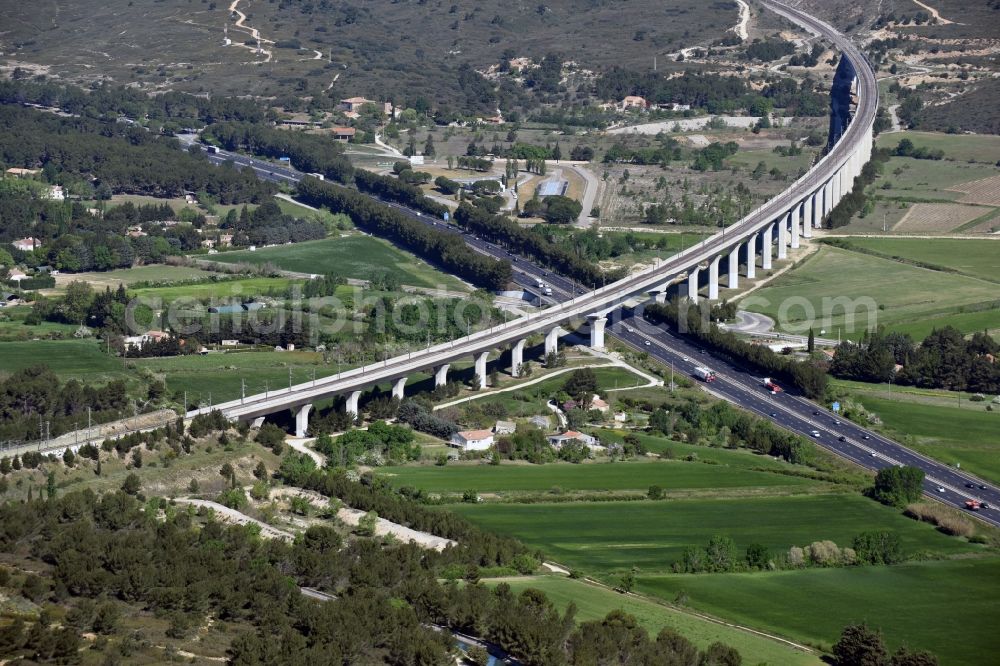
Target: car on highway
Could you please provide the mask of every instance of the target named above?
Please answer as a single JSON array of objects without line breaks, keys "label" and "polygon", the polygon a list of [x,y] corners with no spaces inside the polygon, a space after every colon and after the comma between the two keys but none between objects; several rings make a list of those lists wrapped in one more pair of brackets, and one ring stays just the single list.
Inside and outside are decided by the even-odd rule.
[{"label": "car on highway", "polygon": [[845,442],[847,439],[844,435],[838,437],[838,441]]},{"label": "car on highway", "polygon": [[818,430],[813,430],[812,432],[811,430],[811,435],[815,438],[819,438],[821,434]]},{"label": "car on highway", "polygon": [[870,436],[866,434],[862,434],[861,439],[865,440],[869,440],[870,438]]},{"label": "car on highway", "polygon": [[982,490],[986,490],[987,488],[987,486],[983,484],[979,484],[978,487],[978,488]]},{"label": "car on highway", "polygon": [[966,483],[964,487],[972,489],[976,488],[976,484],[972,483]]},{"label": "car on highway", "polygon": [[940,486],[936,488],[936,491],[939,493],[945,493],[946,491],[946,489]]},{"label": "car on highway", "polygon": [[775,412],[771,412],[770,415],[771,418],[775,418],[779,415]]},{"label": "car on highway", "polygon": [[688,362],[690,361],[689,357],[685,356],[681,358],[684,362]]},{"label": "car on highway", "polygon": [[812,413],[812,415],[820,415],[821,412],[817,410],[814,410]]},{"label": "car on highway", "polygon": [[648,340],[644,340],[644,345],[646,346],[650,346],[651,344],[652,343]]},{"label": "car on highway", "polygon": [[979,506],[983,509],[987,509],[992,508],[990,507],[992,506],[985,502],[981,502]]}]

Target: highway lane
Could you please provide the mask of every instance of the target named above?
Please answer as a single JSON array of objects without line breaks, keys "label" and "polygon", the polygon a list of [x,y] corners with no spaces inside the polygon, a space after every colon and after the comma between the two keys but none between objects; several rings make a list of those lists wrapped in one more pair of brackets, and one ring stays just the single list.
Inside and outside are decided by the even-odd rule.
[{"label": "highway lane", "polygon": [[[790,390],[773,396],[761,386],[759,377],[705,353],[690,342],[634,317],[631,313],[618,310],[612,313],[607,334],[637,349],[648,352],[660,362],[674,365],[675,371],[692,376],[695,365],[704,364],[716,371],[719,380],[706,388],[719,396],[774,422],[780,426],[814,440],[817,444],[867,469],[876,470],[895,464],[913,465],[922,469],[926,474],[925,489],[928,496],[961,509],[968,498],[984,501],[991,507],[974,514],[979,519],[1000,527],[1000,490],[972,476],[926,457],[892,440],[841,418]],[[514,280],[522,287],[541,297],[544,302],[554,306],[590,289],[514,254],[499,245],[464,233],[465,242],[475,250],[498,259],[511,261]],[[230,161],[239,168],[252,168],[263,178],[293,186],[306,174],[273,163],[225,151],[207,154],[208,159],[218,164]],[[414,219],[445,233],[462,234],[459,228],[393,202],[382,202]],[[537,286],[540,281],[554,292],[550,297],[543,296]],[[813,431],[820,431],[818,438],[813,436]]]},{"label": "highway lane", "polygon": [[895,465],[906,465],[920,468],[925,472],[924,492],[928,497],[963,510],[967,498],[987,502],[989,507],[971,515],[995,526],[1000,526],[1000,490],[980,479],[920,454],[897,442],[840,417],[826,408],[788,390],[773,394],[762,386],[761,376],[723,358],[717,357],[664,327],[653,325],[627,311],[621,320],[611,325],[609,333],[635,349],[647,352],[658,361],[673,368],[674,372],[693,378],[695,366],[708,367],[716,373],[717,380],[703,385],[706,390],[804,437],[862,467],[874,471]]}]

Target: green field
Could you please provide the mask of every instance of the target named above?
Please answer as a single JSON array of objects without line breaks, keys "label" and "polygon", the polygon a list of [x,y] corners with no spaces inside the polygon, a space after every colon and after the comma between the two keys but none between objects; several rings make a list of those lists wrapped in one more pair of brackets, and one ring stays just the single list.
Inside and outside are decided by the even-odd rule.
[{"label": "green field", "polygon": [[260,352],[229,352],[222,354],[197,355],[136,359],[130,362],[141,368],[146,368],[162,377],[171,391],[187,391],[189,404],[201,402],[214,404],[241,397],[241,382],[245,381],[246,395],[264,392],[265,388],[272,389],[288,388],[290,370],[293,385],[312,380],[314,369],[317,378],[337,373],[337,364],[325,365],[321,353],[301,351],[285,352],[264,351]]},{"label": "green field", "polygon": [[275,294],[283,294],[293,281],[289,278],[253,277],[233,280],[207,281],[194,284],[159,287],[149,287],[130,290],[132,296],[148,299],[161,299],[165,304],[180,298],[211,299],[226,301],[232,299],[239,300],[240,296]]},{"label": "green field", "polygon": [[541,549],[552,559],[581,571],[597,574],[619,572],[634,566],[644,573],[667,572],[686,546],[704,545],[715,534],[732,536],[739,549],[758,541],[774,551],[785,551],[793,545],[804,546],[814,541],[828,539],[844,547],[859,533],[870,529],[887,529],[899,534],[906,552],[931,552],[944,555],[981,550],[978,546],[941,534],[928,524],[919,523],[857,494],[731,499],[727,500],[695,499],[681,500],[617,502],[582,502],[555,504],[463,504],[450,507],[486,529],[515,536],[527,544]]},{"label": "green field", "polygon": [[273,264],[283,270],[313,274],[331,273],[349,278],[368,279],[375,270],[384,271],[398,278],[402,284],[431,288],[442,286],[450,290],[467,290],[463,283],[451,276],[441,272],[410,254],[396,248],[386,241],[368,236],[355,235],[260,249],[254,252],[244,251],[225,252],[211,257],[214,261],[229,263]]},{"label": "green field", "polygon": [[895,148],[904,137],[910,139],[916,147],[925,147],[932,150],[942,149],[945,154],[945,160],[953,160],[961,162],[974,161],[994,165],[1000,152],[1000,137],[988,135],[972,135],[946,134],[931,132],[905,131],[901,132],[880,135],[876,142],[877,147]]},{"label": "green field", "polygon": [[900,400],[892,400],[867,394],[859,394],[858,398],[867,409],[878,414],[886,427],[900,434],[909,445],[921,452],[949,464],[960,463],[962,468],[1000,484],[1000,412],[986,412],[982,402],[977,409],[921,404]]},{"label": "green field", "polygon": [[[900,262],[824,245],[801,265],[782,275],[749,297],[741,307],[773,317],[779,329],[792,333],[805,333],[811,327],[817,331],[826,330],[826,337],[859,338],[872,323],[908,333],[919,339],[935,326],[942,327],[951,323],[953,315],[972,309],[956,322],[971,330],[1000,328],[1000,309],[993,306],[1000,295],[995,284],[972,277],[921,268]],[[832,307],[837,298],[857,299],[853,325],[843,306]],[[813,320],[806,318],[805,300],[814,316]]]},{"label": "green field", "polygon": [[1000,632],[996,632],[994,618],[1000,598],[1000,559],[970,559],[918,562],[888,567],[833,568],[746,574],[673,575],[639,578],[639,590],[671,601],[683,589],[693,608],[746,625],[827,648],[832,645],[845,625],[863,621],[882,630],[892,650],[902,644],[935,652],[943,665],[976,665],[991,663],[1000,650]]},{"label": "green field", "polygon": [[[677,631],[702,649],[717,641],[738,648],[745,664],[795,665],[820,664],[819,658],[776,641],[712,621],[636,596],[626,596],[584,581],[554,576],[531,577],[502,579],[516,593],[529,588],[541,590],[559,609],[565,609],[572,601],[577,607],[577,620],[582,622],[604,618],[611,610],[620,609],[632,615],[654,637],[665,626]],[[492,586],[496,582],[487,579],[486,583]]]},{"label": "green field", "polygon": [[90,283],[94,288],[103,290],[107,285],[114,289],[122,283],[127,287],[134,283],[143,281],[152,282],[172,282],[203,279],[208,279],[219,274],[193,267],[152,264],[103,272],[92,272],[69,274],[62,274],[57,277],[57,287],[63,287],[68,283],[75,280],[80,280]]},{"label": "green field", "polygon": [[851,238],[846,240],[852,247],[856,247],[886,256],[943,268],[967,275],[992,281],[1000,281],[1000,242],[964,239],[874,238]]},{"label": "green field", "polygon": [[101,348],[101,342],[92,340],[75,340],[53,341],[38,340],[21,342],[3,342],[0,346],[0,371],[11,372],[22,368],[40,364],[48,365],[61,379],[75,378],[87,382],[100,382],[123,377],[128,374],[123,367],[122,360],[106,354]]},{"label": "green field", "polygon": [[638,490],[644,492],[652,485],[658,485],[668,492],[675,489],[738,488],[785,486],[803,487],[814,483],[802,478],[692,462],[670,461],[636,461],[626,462],[581,464],[557,463],[541,465],[516,464],[490,465],[407,466],[381,468],[378,472],[389,477],[395,485],[410,485],[433,493],[459,493],[469,489],[484,493],[545,492],[557,487],[563,491],[605,491]]}]

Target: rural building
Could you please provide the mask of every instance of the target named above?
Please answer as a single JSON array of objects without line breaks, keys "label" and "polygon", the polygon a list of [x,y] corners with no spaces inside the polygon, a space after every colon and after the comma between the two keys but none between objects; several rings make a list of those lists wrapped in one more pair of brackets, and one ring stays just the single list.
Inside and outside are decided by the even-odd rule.
[{"label": "rural building", "polygon": [[469,431],[460,431],[454,434],[451,439],[451,444],[466,451],[481,451],[490,448],[494,442],[494,434],[488,430],[471,430]]},{"label": "rural building", "polygon": [[343,142],[349,142],[353,140],[356,134],[356,129],[349,127],[333,127],[330,131],[335,140]]},{"label": "rural building", "polygon": [[516,422],[500,420],[496,422],[493,431],[495,435],[507,435],[515,433],[516,429]]},{"label": "rural building", "polygon": [[127,348],[138,348],[149,342],[159,342],[170,337],[169,332],[151,330],[141,335],[131,336],[124,337],[124,343]]},{"label": "rural building", "polygon": [[221,247],[228,247],[232,245],[233,235],[231,234],[220,234],[218,244]]},{"label": "rural building", "polygon": [[595,394],[592,399],[590,403],[589,409],[593,410],[597,410],[603,413],[607,413],[609,410],[609,404],[599,396]]},{"label": "rural building", "polygon": [[65,201],[65,193],[63,187],[58,185],[51,185],[45,197],[54,201]]},{"label": "rural building", "polygon": [[17,294],[9,292],[0,292],[0,307],[3,307],[17,305],[21,303],[21,299]]},{"label": "rural building", "polygon": [[37,175],[41,171],[38,169],[31,169],[15,167],[7,169],[5,173],[10,176],[21,178],[31,177]]},{"label": "rural building", "polygon": [[576,431],[569,430],[562,433],[547,436],[548,443],[557,449],[562,447],[567,442],[572,441],[576,441],[590,448],[600,448],[600,443],[597,438],[587,434]]},{"label": "rural building", "polygon": [[41,247],[41,243],[32,237],[16,240],[11,243],[14,248],[22,251],[29,252],[37,247]]},{"label": "rural building", "polygon": [[225,339],[221,341],[221,346],[226,347],[235,347],[239,345],[239,340],[231,339]]},{"label": "rural building", "polygon": [[20,281],[26,279],[27,275],[22,271],[15,269],[9,272],[7,280],[11,282],[16,282],[20,283]]},{"label": "rural building", "polygon": [[637,109],[644,110],[648,107],[648,103],[643,97],[631,95],[623,98],[618,107],[623,111],[634,108]]},{"label": "rural building", "polygon": [[207,312],[215,314],[233,314],[245,312],[251,312],[259,310],[263,308],[265,304],[257,302],[250,302],[250,303],[222,305],[209,307]]},{"label": "rural building", "polygon": [[382,109],[383,115],[390,115],[392,112],[392,104],[389,102],[382,103],[357,96],[341,100],[341,109],[347,112],[354,113],[359,113],[364,105],[371,104]]}]

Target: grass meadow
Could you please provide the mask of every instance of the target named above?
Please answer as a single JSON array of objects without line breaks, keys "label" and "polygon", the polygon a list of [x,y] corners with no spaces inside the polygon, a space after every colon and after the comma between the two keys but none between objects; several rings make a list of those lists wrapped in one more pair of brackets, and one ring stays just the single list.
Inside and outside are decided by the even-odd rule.
[{"label": "grass meadow", "polygon": [[893,399],[862,393],[857,396],[867,409],[878,414],[885,427],[908,445],[925,454],[949,464],[959,463],[963,469],[1000,484],[1000,412],[986,412],[983,403],[975,403],[979,408],[963,408],[901,400],[898,392]]},{"label": "grass meadow", "polygon": [[771,283],[755,292],[745,305],[748,309],[774,317],[782,330],[795,333],[808,331],[811,322],[806,317],[805,301],[816,317],[811,324],[817,331],[825,328],[827,337],[859,338],[868,326],[870,308],[856,308],[854,326],[850,327],[843,307],[838,307],[824,315],[824,299],[872,299],[877,308],[874,312],[877,325],[909,333],[919,340],[933,328],[951,324],[953,315],[965,315],[955,320],[966,331],[1000,328],[1000,308],[993,307],[998,297],[997,285],[978,278],[927,269],[888,259],[826,246],[793,270],[778,277]]},{"label": "grass meadow", "polygon": [[40,340],[5,342],[0,345],[0,371],[11,372],[27,367],[40,364],[48,365],[62,380],[74,378],[86,382],[102,382],[130,376],[121,359],[106,354],[98,340]]},{"label": "grass meadow", "polygon": [[966,239],[877,238],[852,238],[848,240],[852,247],[908,262],[917,262],[974,277],[992,281],[1000,281],[1000,243]]},{"label": "grass meadow", "polygon": [[816,483],[803,478],[701,463],[674,461],[634,461],[628,462],[578,464],[558,463],[542,465],[518,464],[487,465],[479,464],[450,464],[444,467],[432,466],[408,466],[379,468],[378,473],[387,477],[395,485],[409,485],[434,493],[459,493],[471,489],[480,493],[503,494],[530,492],[621,491],[633,490],[645,493],[651,485],[660,485],[664,490],[727,489],[761,487],[780,487],[803,488]]},{"label": "grass meadow", "polygon": [[[585,581],[553,576],[502,579],[516,593],[530,588],[542,591],[562,611],[571,603],[576,605],[578,622],[602,619],[612,610],[619,609],[631,615],[654,637],[664,626],[676,630],[703,650],[714,642],[722,642],[739,650],[745,664],[766,664],[795,666],[821,664],[818,657],[771,639],[703,618],[640,596],[626,596]],[[486,584],[492,585],[501,581],[486,579]]]},{"label": "grass meadow", "polygon": [[936,652],[942,664],[973,666],[990,662],[1000,650],[1000,632],[995,631],[994,617],[1000,597],[1000,558],[975,558],[907,563],[903,565],[794,570],[767,573],[639,576],[638,590],[671,601],[683,592],[692,608],[748,626],[779,634],[829,650],[844,626],[862,621],[882,631],[891,650],[901,645]]},{"label": "grass meadow", "polygon": [[551,503],[526,504],[461,504],[450,507],[486,529],[515,536],[562,564],[595,575],[619,574],[635,566],[641,574],[666,573],[687,546],[705,545],[712,536],[719,534],[731,536],[740,550],[756,542],[776,552],[826,539],[845,547],[862,531],[873,529],[891,530],[899,535],[905,552],[948,555],[980,551],[980,547],[935,531],[930,525],[919,523],[860,495],[837,494],[778,497],[752,497],[733,500],[695,499],[657,501]]},{"label": "grass meadow", "polygon": [[369,279],[374,271],[384,271],[397,278],[403,284],[431,288],[441,285],[450,290],[467,290],[466,286],[458,279],[437,270],[428,264],[380,239],[368,236],[355,235],[259,249],[253,252],[245,251],[224,252],[212,257],[215,262],[230,263],[273,264],[281,269],[296,272],[315,274],[331,273],[349,278]]}]

